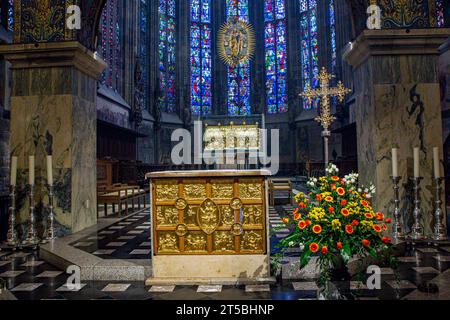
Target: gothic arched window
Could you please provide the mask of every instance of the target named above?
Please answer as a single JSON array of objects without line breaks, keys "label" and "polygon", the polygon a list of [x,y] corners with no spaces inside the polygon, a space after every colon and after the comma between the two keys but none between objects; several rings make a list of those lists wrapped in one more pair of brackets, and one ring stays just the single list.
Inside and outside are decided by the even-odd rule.
[{"label": "gothic arched window", "polygon": [[[227,81],[228,85],[228,92],[227,96],[228,104],[228,111],[229,115],[251,115],[250,96],[251,83],[250,76],[250,61],[245,64],[235,67],[228,67],[228,77]],[[249,22],[249,9],[248,0],[226,0],[227,16],[228,21],[232,18],[237,17],[245,22]]]},{"label": "gothic arched window", "polygon": [[160,0],[159,5],[159,34],[160,38],[159,43],[159,78],[162,102],[161,107],[161,111],[170,112],[175,112],[176,108],[175,72],[176,58],[176,5],[175,0]]},{"label": "gothic arched window", "polygon": [[335,0],[329,0],[328,7],[328,11],[327,9],[328,14],[329,26],[330,42],[331,48],[330,46],[331,66],[331,71],[334,75],[336,73],[337,61],[336,35],[336,26],[335,5]]},{"label": "gothic arched window", "polygon": [[8,10],[7,14],[8,18],[8,29],[11,31],[13,31],[14,25],[14,0],[8,0]]},{"label": "gothic arched window", "polygon": [[122,66],[121,55],[121,37],[119,4],[117,0],[109,0],[103,9],[100,22],[100,27],[101,39],[99,52],[101,52],[102,57],[109,67],[103,72],[101,79],[101,83],[109,87],[117,90]]},{"label": "gothic arched window", "polygon": [[146,106],[148,105],[147,101],[148,97],[148,85],[149,63],[149,58],[148,51],[149,53],[148,43],[149,39],[148,30],[148,10],[149,10],[147,0],[141,0],[140,15],[140,45],[139,50],[140,60],[142,71],[142,84],[144,88],[144,105]]},{"label": "gothic arched window", "polygon": [[212,107],[212,96],[211,92],[212,74],[212,53],[211,42],[212,38],[211,27],[211,0],[191,0],[191,28],[190,32],[191,36],[191,51],[190,55],[191,67],[191,105],[193,114],[198,115],[210,114]]},{"label": "gothic arched window", "polygon": [[265,50],[266,56],[265,60],[266,66],[266,81],[267,103],[267,112],[270,114],[283,113],[288,111],[287,94],[287,64],[286,31],[286,19],[285,0],[265,0],[264,10],[265,12]]},{"label": "gothic arched window", "polygon": [[[316,0],[300,0],[300,17],[301,51],[301,58],[302,76],[303,88],[305,91],[308,86],[315,88],[318,86],[318,82],[316,78],[319,74],[319,54],[318,31],[318,9]],[[310,102],[306,100],[304,102],[304,109],[309,109],[317,107],[317,101]]]}]

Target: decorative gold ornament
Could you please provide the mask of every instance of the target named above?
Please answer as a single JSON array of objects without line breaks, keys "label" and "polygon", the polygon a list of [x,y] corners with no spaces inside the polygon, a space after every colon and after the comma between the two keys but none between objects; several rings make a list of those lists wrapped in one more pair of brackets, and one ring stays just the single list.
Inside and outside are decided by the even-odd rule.
[{"label": "decorative gold ornament", "polygon": [[343,102],[346,95],[352,91],[344,87],[343,83],[339,80],[337,87],[333,88],[329,87],[329,83],[331,79],[335,78],[335,75],[329,74],[325,68],[322,68],[321,72],[317,78],[320,82],[320,89],[313,89],[308,86],[305,92],[300,95],[305,98],[310,102],[314,99],[321,99],[320,116],[315,119],[316,121],[320,123],[325,131],[328,131],[331,125],[336,119],[331,113],[330,104],[330,97],[338,97],[339,102]]},{"label": "decorative gold ornament", "polygon": [[230,204],[230,207],[235,210],[238,210],[242,208],[243,204],[241,200],[242,199],[236,198],[232,199],[232,200]]},{"label": "decorative gold ornament", "polygon": [[201,229],[207,234],[212,234],[216,230],[219,225],[221,220],[220,215],[220,211],[218,207],[215,202],[210,199],[206,199],[202,204],[199,209],[197,216],[198,224]]},{"label": "decorative gold ornament", "polygon": [[184,224],[179,224],[178,226],[177,224],[176,230],[176,234],[180,237],[182,237],[186,235],[188,231],[188,227]]},{"label": "decorative gold ornament", "polygon": [[186,209],[186,208],[188,205],[185,199],[181,199],[181,198],[176,201],[176,205],[175,205],[178,210],[182,210]]},{"label": "decorative gold ornament", "polygon": [[241,20],[236,16],[222,26],[219,32],[218,51],[221,58],[228,66],[235,67],[245,64],[254,56],[255,44],[255,35],[253,27],[246,22]]},{"label": "decorative gold ornament", "polygon": [[237,223],[232,226],[231,232],[234,236],[238,236],[243,234],[244,230],[242,224],[238,223]]}]

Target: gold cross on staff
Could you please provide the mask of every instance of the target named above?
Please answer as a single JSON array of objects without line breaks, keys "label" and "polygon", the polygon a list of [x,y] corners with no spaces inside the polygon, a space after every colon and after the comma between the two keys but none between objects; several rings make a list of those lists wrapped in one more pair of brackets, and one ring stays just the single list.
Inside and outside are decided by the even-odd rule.
[{"label": "gold cross on staff", "polygon": [[326,68],[322,68],[321,72],[317,78],[320,83],[320,89],[313,89],[308,85],[305,92],[299,95],[305,98],[307,98],[311,104],[313,99],[321,99],[321,104],[320,115],[315,120],[321,124],[325,131],[327,131],[331,125],[336,119],[331,113],[330,106],[330,97],[338,97],[339,102],[343,102],[346,95],[352,91],[345,87],[341,81],[338,82],[337,87],[330,87],[329,83],[331,79],[335,78],[335,76],[331,74],[327,73]]}]

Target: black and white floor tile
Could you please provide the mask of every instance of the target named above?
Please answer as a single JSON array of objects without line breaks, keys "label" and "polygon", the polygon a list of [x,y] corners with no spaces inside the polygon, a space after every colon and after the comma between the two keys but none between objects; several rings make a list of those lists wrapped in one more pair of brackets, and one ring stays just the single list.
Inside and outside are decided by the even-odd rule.
[{"label": "black and white floor tile", "polygon": [[[7,293],[21,300],[92,300],[116,299],[125,300],[203,300],[207,299],[232,300],[270,299],[277,300],[304,300],[317,299],[318,286],[313,281],[281,281],[274,285],[247,285],[232,286],[222,285],[186,286],[146,286],[141,282],[119,281],[115,282],[97,281],[85,281],[75,288],[67,287],[68,274],[39,259],[37,252],[0,252],[0,290],[0,296]],[[349,299],[372,300],[415,299],[450,299],[450,258],[449,245],[441,248],[425,246],[417,248],[409,247],[407,255],[398,259],[399,269],[381,268],[381,290],[370,290],[361,279],[353,279],[348,287],[336,284],[343,294]],[[149,213],[147,211],[136,214],[117,223],[112,226],[124,226],[124,228],[107,228],[71,244],[79,249],[95,254],[105,259],[150,259],[150,230],[141,226],[149,227]],[[273,230],[272,245],[276,244],[278,239],[277,234],[287,227],[281,219],[292,209],[288,207],[278,207],[270,210],[270,223]],[[436,284],[439,293],[422,292],[429,282]],[[140,233],[133,234],[133,230]],[[112,233],[103,233],[108,230]]]}]

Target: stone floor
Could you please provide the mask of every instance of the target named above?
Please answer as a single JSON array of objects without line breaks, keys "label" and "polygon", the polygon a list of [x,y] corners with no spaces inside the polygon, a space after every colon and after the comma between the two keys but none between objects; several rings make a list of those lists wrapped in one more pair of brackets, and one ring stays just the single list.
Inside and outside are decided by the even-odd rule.
[{"label": "stone floor", "polygon": [[[17,299],[29,300],[58,299],[78,300],[105,299],[144,300],[148,299],[187,300],[203,300],[207,299],[228,300],[268,299],[279,300],[317,299],[317,285],[310,281],[280,281],[276,285],[248,286],[145,286],[143,282],[91,281],[83,282],[79,290],[70,291],[65,285],[70,275],[38,258],[38,252],[14,252],[0,251],[0,288],[4,288],[3,293],[13,294]],[[350,288],[341,292],[347,299],[374,299],[379,300],[416,299],[441,299],[450,300],[450,247],[438,247],[425,246],[408,248],[406,256],[399,258],[399,266],[397,270],[382,268],[381,290],[369,290],[363,282],[358,282],[356,278],[350,284]],[[150,235],[148,210],[136,214],[71,244],[77,248],[106,259],[150,259]],[[275,246],[278,240],[288,233],[286,226],[282,221],[282,216],[292,209],[289,205],[270,209],[271,247]],[[434,288],[426,287],[430,283],[435,284]],[[290,254],[296,256],[297,251]]]}]

